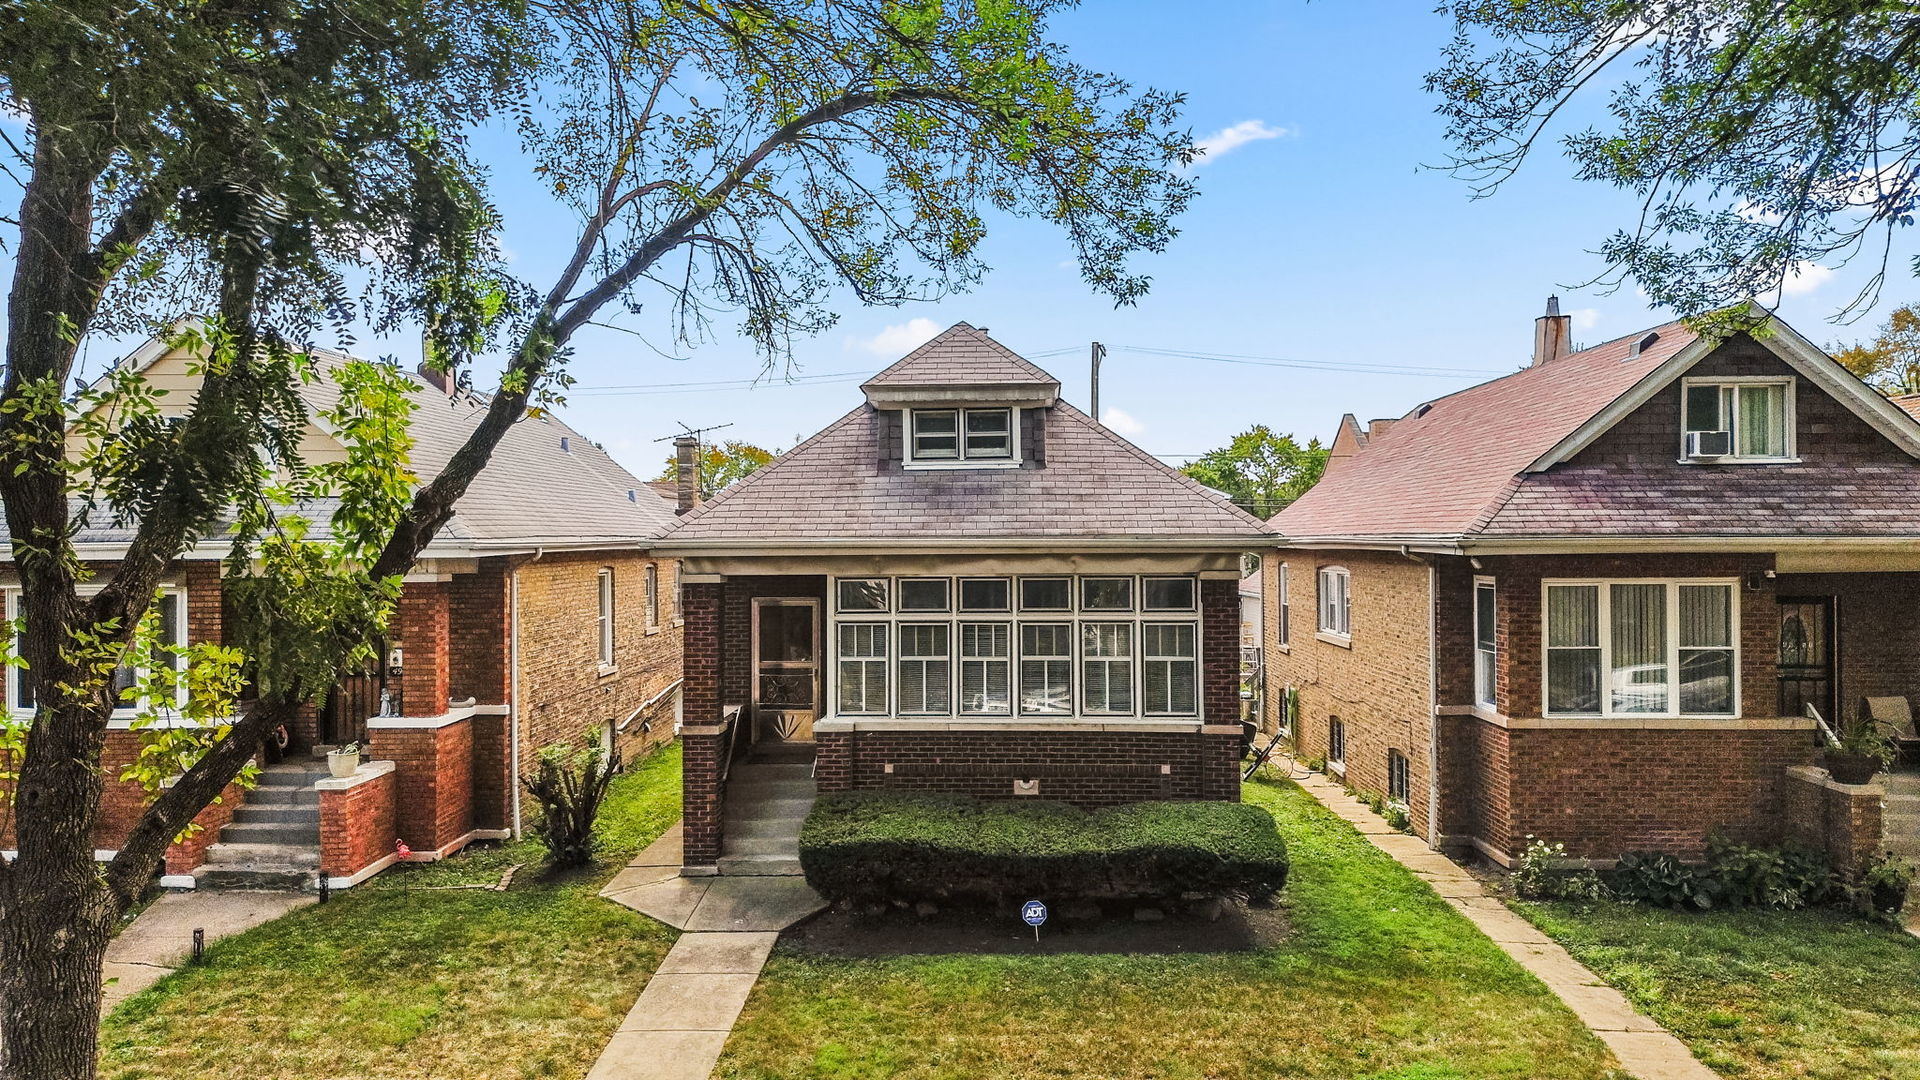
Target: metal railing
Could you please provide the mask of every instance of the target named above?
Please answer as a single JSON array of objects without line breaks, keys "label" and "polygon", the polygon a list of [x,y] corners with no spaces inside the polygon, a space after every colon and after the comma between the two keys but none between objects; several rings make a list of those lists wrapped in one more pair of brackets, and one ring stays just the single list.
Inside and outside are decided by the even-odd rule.
[{"label": "metal railing", "polygon": [[723,708],[722,719],[727,728],[724,745],[720,779],[722,784],[726,782],[730,773],[731,763],[735,755],[739,731],[741,727],[740,719],[745,706],[737,704]]}]

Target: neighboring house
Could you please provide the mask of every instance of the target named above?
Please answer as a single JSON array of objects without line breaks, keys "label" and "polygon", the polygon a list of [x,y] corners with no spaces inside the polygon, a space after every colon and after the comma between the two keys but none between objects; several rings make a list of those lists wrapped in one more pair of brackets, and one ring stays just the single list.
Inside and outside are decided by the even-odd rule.
[{"label": "neighboring house", "polygon": [[[314,747],[358,742],[369,761],[351,781],[322,781],[320,807],[284,789],[312,784],[297,767],[248,794],[234,793],[201,816],[206,829],[169,852],[166,885],[191,886],[197,870],[228,868],[307,876],[315,864],[340,888],[391,864],[402,841],[417,859],[438,858],[477,838],[517,834],[524,816],[518,782],[542,747],[587,736],[620,746],[630,758],[673,736],[681,665],[676,563],[650,555],[648,542],[675,520],[675,504],[616,464],[601,448],[549,415],[516,423],[406,578],[397,612],[368,672],[347,673],[325,703],[293,725],[291,753],[300,760]],[[222,640],[221,564],[229,545],[217,535],[199,543],[169,569],[161,611],[180,643]],[[427,372],[414,392],[412,468],[425,482],[441,469],[484,413],[486,401]],[[163,396],[162,412],[186,414],[199,384],[186,355],[154,340],[127,358]],[[140,813],[142,794],[134,784],[110,783],[96,846],[109,853]],[[98,575],[109,571],[131,537],[128,529],[88,525],[76,538],[76,551]],[[104,766],[114,778],[138,746],[131,705],[112,723]],[[321,379],[303,389],[311,416],[335,403],[338,387],[323,375],[346,358],[319,351]],[[303,432],[302,453],[312,462],[339,456],[344,449],[317,419]],[[16,718],[32,715],[19,678],[7,680],[7,706]],[[18,612],[17,577],[8,561],[0,569],[9,615]]]},{"label": "neighboring house", "polygon": [[1060,400],[1058,381],[973,327],[959,323],[865,383],[860,406],[680,521],[655,549],[683,561],[685,589],[685,859],[689,866],[753,872],[750,856],[722,860],[727,753],[815,757],[819,790],[892,789],[1057,799],[1093,806],[1146,799],[1237,799],[1239,560],[1264,539],[1261,523]]},{"label": "neighboring house", "polygon": [[1244,646],[1259,646],[1263,641],[1263,573],[1257,569],[1241,578],[1238,590],[1241,610],[1241,641]]},{"label": "neighboring house", "polygon": [[1759,841],[1795,834],[1804,781],[1816,747],[1809,708],[1830,722],[1857,716],[1864,697],[1920,693],[1920,425],[1780,321],[1715,345],[1676,322],[1571,353],[1568,320],[1553,308],[1536,325],[1534,362],[1520,372],[1419,405],[1400,419],[1364,430],[1346,416],[1326,478],[1270,522],[1280,549],[1266,556],[1268,697],[1289,686],[1299,690],[1298,748],[1355,786],[1407,802],[1416,833],[1435,844],[1467,845],[1509,864],[1534,836],[1591,859],[1650,849],[1697,857],[1712,831]]}]

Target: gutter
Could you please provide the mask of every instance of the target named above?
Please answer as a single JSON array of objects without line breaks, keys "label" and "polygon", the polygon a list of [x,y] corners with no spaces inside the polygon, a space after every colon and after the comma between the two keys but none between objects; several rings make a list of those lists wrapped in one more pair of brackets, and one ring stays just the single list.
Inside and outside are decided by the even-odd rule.
[{"label": "gutter", "polygon": [[1162,550],[1184,552],[1244,552],[1269,546],[1275,540],[1264,534],[1250,532],[1246,535],[1181,537],[1041,537],[1002,540],[908,537],[882,538],[770,539],[757,537],[722,540],[661,540],[650,545],[650,550],[663,556],[694,557],[746,554],[775,556],[811,554],[992,553],[1040,553]]}]

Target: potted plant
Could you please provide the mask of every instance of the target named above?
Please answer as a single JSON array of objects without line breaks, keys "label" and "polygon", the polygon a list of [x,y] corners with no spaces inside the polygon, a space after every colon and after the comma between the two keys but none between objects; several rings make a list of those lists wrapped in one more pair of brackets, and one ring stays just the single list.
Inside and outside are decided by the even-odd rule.
[{"label": "potted plant", "polygon": [[329,751],[327,757],[330,774],[336,778],[350,777],[357,771],[361,758],[360,745],[356,742],[347,744]]},{"label": "potted plant", "polygon": [[1825,766],[1836,783],[1863,784],[1869,782],[1877,772],[1892,765],[1897,758],[1897,746],[1885,724],[1868,718],[1862,718],[1844,729],[1837,738],[1830,741],[1825,753]]}]

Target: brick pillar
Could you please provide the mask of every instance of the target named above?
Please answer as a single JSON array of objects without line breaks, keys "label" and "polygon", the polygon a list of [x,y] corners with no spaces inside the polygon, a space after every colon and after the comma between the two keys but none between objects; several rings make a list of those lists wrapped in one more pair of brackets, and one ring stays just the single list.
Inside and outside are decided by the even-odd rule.
[{"label": "brick pillar", "polygon": [[449,637],[449,589],[445,582],[411,582],[404,585],[395,622],[394,640],[404,651],[400,688],[405,716],[432,717],[447,713],[450,696]]},{"label": "brick pillar", "polygon": [[854,744],[855,734],[851,732],[818,732],[816,736],[815,778],[817,791],[822,792],[848,791],[853,789]]},{"label": "brick pillar", "polygon": [[711,867],[718,862],[722,839],[722,769],[726,743],[721,694],[721,583],[695,582],[683,586],[683,813],[684,817],[683,862],[690,867]]},{"label": "brick pillar", "polygon": [[369,757],[396,763],[397,833],[415,852],[449,854],[474,828],[474,728],[471,717],[433,727],[384,727],[378,719],[369,722],[368,743]]},{"label": "brick pillar", "polygon": [[1200,774],[1199,792],[1202,799],[1238,802],[1241,734],[1239,684],[1240,613],[1237,580],[1203,579],[1200,583],[1201,617],[1200,665],[1203,727],[1198,757]]},{"label": "brick pillar", "polygon": [[399,833],[397,827],[396,765],[389,761],[364,762],[356,774],[345,778],[328,778],[314,785],[320,793],[321,873],[330,879],[352,879],[394,854]]}]

